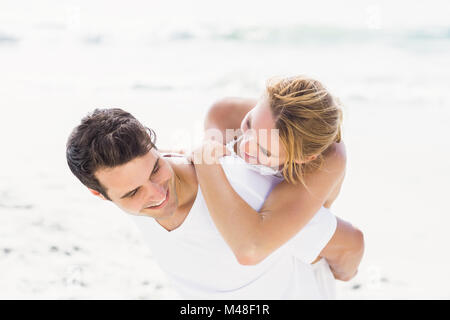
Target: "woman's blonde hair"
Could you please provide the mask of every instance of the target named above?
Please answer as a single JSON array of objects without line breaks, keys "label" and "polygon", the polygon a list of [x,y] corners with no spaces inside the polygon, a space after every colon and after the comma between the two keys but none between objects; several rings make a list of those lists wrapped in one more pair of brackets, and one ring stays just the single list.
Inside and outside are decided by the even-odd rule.
[{"label": "woman's blonde hair", "polygon": [[[266,87],[269,102],[275,121],[275,126],[279,131],[279,136],[287,154],[282,173],[285,179],[291,183],[301,182],[305,187],[304,173],[320,168],[323,163],[323,152],[335,142],[340,142],[341,138],[342,111],[337,101],[325,88],[319,81],[303,76],[297,76],[279,79],[274,78],[269,80]],[[312,156],[317,156],[314,160],[308,161]]]}]

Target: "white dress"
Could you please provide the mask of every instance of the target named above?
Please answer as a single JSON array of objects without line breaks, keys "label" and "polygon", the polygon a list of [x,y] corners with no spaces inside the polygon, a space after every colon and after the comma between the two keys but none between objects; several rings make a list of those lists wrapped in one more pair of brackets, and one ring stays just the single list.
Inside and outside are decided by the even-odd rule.
[{"label": "white dress", "polygon": [[[281,173],[270,168],[260,165],[252,165],[247,163],[237,155],[233,147],[240,139],[227,143],[227,148],[232,155],[222,160],[222,165],[227,162],[230,164],[233,163],[236,165],[233,170],[228,170],[227,175],[228,179],[235,189],[238,184],[245,184],[249,189],[258,190],[257,194],[264,194],[264,189],[266,189],[265,194],[266,198],[272,189],[283,180]],[[330,269],[329,265],[325,259],[322,258],[312,265],[318,288],[323,299],[336,299],[336,281]],[[257,172],[264,177],[271,185],[269,188],[262,186],[260,179],[255,179],[255,176],[250,177],[246,177],[244,172],[231,172],[236,170],[239,171],[245,168]],[[315,230],[311,227],[312,223],[309,223],[307,228],[301,232],[310,234],[308,239],[314,239],[310,232],[322,232],[322,229],[318,228]],[[250,204],[257,212],[261,207],[261,198],[254,205]],[[297,241],[296,246],[296,250],[303,250],[305,244],[301,244]],[[312,261],[306,261],[304,256],[297,256],[301,260],[296,262],[300,264]],[[317,238],[318,241],[317,246],[323,247],[327,244],[320,243],[319,238]],[[302,272],[302,268],[298,266],[298,272]],[[308,243],[307,246],[312,247],[313,243]],[[323,207],[319,210],[329,210]],[[317,214],[311,222],[317,219]],[[242,179],[235,179],[238,175]],[[223,170],[227,171],[225,166]],[[248,202],[248,196],[245,200]],[[310,259],[314,259],[317,257],[312,257]],[[294,238],[291,242],[295,242]],[[242,198],[243,193],[240,194]]]}]

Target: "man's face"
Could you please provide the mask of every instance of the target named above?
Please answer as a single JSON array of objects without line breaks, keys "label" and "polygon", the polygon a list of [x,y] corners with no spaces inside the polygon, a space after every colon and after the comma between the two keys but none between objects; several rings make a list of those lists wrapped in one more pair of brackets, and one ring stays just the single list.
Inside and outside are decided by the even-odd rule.
[{"label": "man's face", "polygon": [[170,218],[173,214],[178,206],[178,202],[175,185],[175,174],[169,162],[160,156],[158,152],[152,149],[146,155],[134,159],[123,165],[112,168],[106,168],[97,170],[95,175],[102,185],[106,188],[108,196],[115,204],[128,213],[135,215],[142,215],[152,217],[158,219]]}]

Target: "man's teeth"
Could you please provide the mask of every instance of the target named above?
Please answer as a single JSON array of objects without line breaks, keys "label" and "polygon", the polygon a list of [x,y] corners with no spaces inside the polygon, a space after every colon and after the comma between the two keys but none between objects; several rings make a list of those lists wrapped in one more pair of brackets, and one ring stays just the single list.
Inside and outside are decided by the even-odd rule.
[{"label": "man's teeth", "polygon": [[166,198],[165,198],[160,201],[160,202],[150,206],[148,207],[153,207],[158,206],[164,202]]}]

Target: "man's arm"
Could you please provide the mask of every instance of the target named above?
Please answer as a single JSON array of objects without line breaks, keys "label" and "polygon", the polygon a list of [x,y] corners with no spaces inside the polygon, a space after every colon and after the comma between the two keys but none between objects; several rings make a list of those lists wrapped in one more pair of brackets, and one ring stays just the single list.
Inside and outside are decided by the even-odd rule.
[{"label": "man's arm", "polygon": [[330,266],[330,268],[336,279],[344,281],[350,281],[357,273],[358,268],[363,256],[364,250],[364,236],[362,232],[347,222],[337,217],[337,225],[336,230],[332,238],[321,252],[320,257],[325,258]]}]

